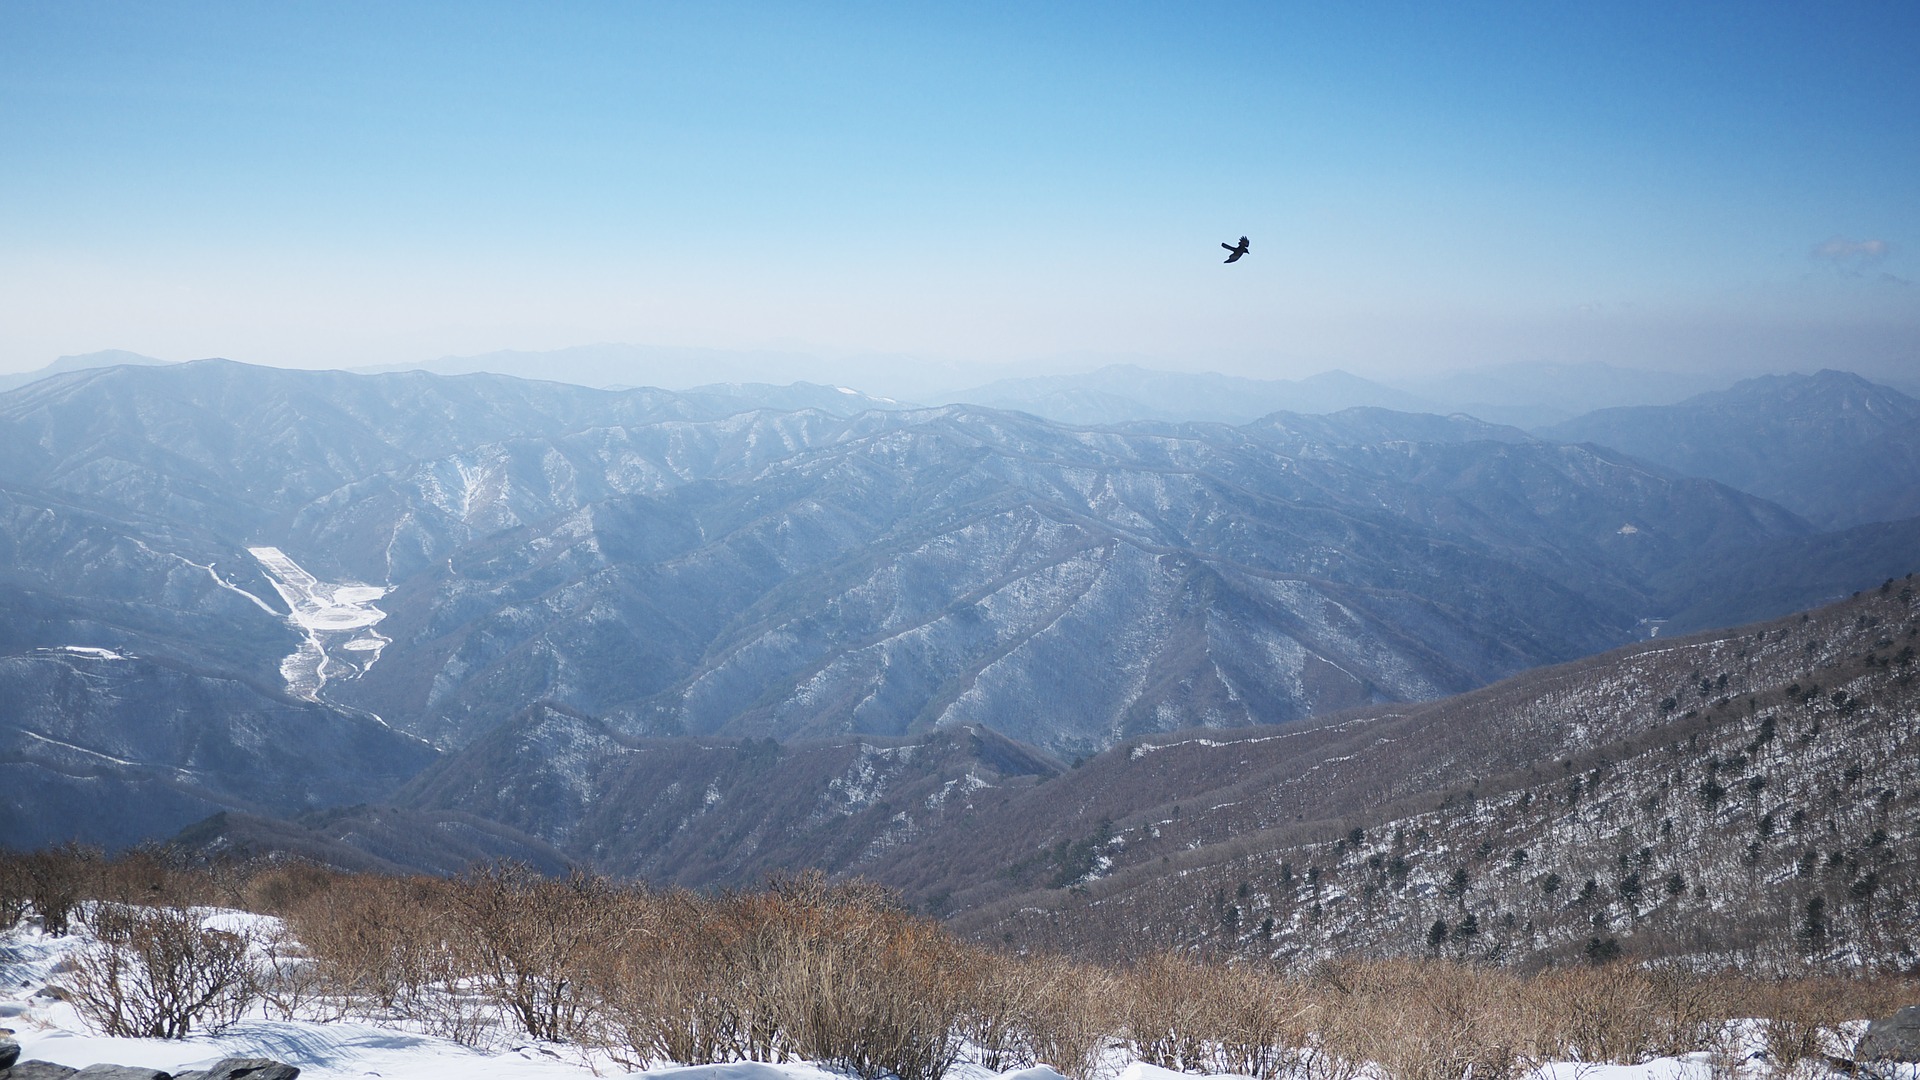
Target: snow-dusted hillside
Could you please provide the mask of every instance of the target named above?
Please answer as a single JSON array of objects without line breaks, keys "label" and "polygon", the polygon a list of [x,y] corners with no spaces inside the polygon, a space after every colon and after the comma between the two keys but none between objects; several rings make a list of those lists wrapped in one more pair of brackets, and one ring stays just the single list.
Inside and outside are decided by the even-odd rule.
[{"label": "snow-dusted hillside", "polygon": [[[1158,806],[1114,815],[1100,848],[1110,865],[1067,890],[1015,897],[960,918],[974,933],[1104,956],[1147,939],[1299,964],[1342,955],[1432,955],[1522,963],[1599,952],[1778,970],[1909,970],[1920,958],[1911,929],[1920,919],[1920,595],[1907,579],[1799,618],[1634,649],[1538,673],[1409,712],[1381,711],[1302,732],[1146,741],[1104,763],[1090,782],[1159,789]],[[1176,798],[1179,780],[1212,775]]]}]

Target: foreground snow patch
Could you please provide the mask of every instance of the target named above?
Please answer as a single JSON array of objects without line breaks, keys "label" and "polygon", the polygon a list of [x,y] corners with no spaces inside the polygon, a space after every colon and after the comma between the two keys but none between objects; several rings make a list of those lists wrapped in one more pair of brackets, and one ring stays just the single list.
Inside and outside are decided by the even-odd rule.
[{"label": "foreground snow patch", "polygon": [[105,1038],[62,1029],[18,1029],[16,1037],[22,1046],[22,1060],[39,1059],[75,1067],[107,1062],[177,1072],[210,1066],[226,1057],[265,1057],[301,1067],[303,1080],[330,1080],[374,1076],[445,1080],[460,1078],[578,1078],[595,1074],[585,1063],[564,1061],[545,1048],[530,1045],[491,1054],[442,1040],[383,1028],[344,1023],[244,1021],[215,1036],[195,1036],[179,1041]]}]

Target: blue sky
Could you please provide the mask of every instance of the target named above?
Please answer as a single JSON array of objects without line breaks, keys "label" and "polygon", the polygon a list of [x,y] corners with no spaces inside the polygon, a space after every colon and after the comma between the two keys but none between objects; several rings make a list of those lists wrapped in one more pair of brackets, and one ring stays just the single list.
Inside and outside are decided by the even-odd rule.
[{"label": "blue sky", "polygon": [[[177,360],[210,354],[294,366],[354,366],[611,341],[980,365],[984,376],[1124,360],[1288,378],[1334,367],[1389,377],[1524,359],[1750,371],[1838,367],[1900,375],[1920,362],[1920,4],[482,4],[0,2],[0,371],[112,346]],[[1245,233],[1253,255],[1227,268],[1217,244]]]}]

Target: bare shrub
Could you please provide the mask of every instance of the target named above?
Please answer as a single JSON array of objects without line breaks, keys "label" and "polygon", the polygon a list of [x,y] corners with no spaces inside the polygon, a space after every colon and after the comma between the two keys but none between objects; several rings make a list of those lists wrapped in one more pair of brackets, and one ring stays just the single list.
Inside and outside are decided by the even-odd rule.
[{"label": "bare shrub", "polygon": [[597,950],[587,956],[581,970],[581,979],[598,1004],[593,1042],[614,1053],[621,1064],[632,1069],[670,1061],[688,1064],[706,1064],[721,1060],[716,1047],[702,1044],[700,1036],[714,1036],[712,1025],[693,1022],[699,1014],[699,967],[692,962],[690,943],[704,937],[703,913],[696,904],[681,897],[656,897],[640,889],[618,893],[610,920],[624,946],[619,949]]},{"label": "bare shrub", "polygon": [[937,1080],[956,1059],[961,1045],[957,1032],[961,1003],[952,983],[960,952],[956,943],[928,923],[872,912],[848,913],[779,942],[774,968],[770,970],[766,996],[778,1026],[801,1058],[839,1063],[863,1077],[895,1076],[902,1080]]},{"label": "bare shrub", "polygon": [[1060,961],[1045,961],[1038,999],[1024,1024],[1034,1062],[1048,1064],[1067,1075],[1082,1080],[1092,1077],[1118,1025],[1112,1004],[1118,996],[1115,976],[1101,969]]},{"label": "bare shrub", "polygon": [[351,875],[302,861],[294,861],[257,867],[250,873],[235,874],[239,881],[236,904],[249,910],[281,915],[309,901],[318,894],[335,886]]},{"label": "bare shrub", "polygon": [[1254,1076],[1266,1080],[1291,1071],[1305,1059],[1310,1047],[1309,1021],[1318,1009],[1297,984],[1248,967],[1233,966],[1218,972],[1207,998],[1207,1029],[1217,1048],[1215,1071]]},{"label": "bare shrub", "polygon": [[29,884],[23,857],[15,853],[0,849],[0,931],[12,928],[23,918],[31,907]]},{"label": "bare shrub", "polygon": [[1764,1047],[1776,1079],[1817,1077],[1829,1073],[1831,1060],[1851,1057],[1852,1041],[1842,1036],[1843,1026],[1850,1020],[1872,1017],[1856,1011],[1860,1004],[1857,992],[1865,981],[1829,978],[1810,978],[1763,984],[1753,988],[1747,1002],[1758,1007],[1744,1010],[1759,1018]]},{"label": "bare shrub", "polygon": [[307,948],[326,993],[343,1001],[343,1013],[378,1019],[402,1018],[416,1022],[426,1033],[474,1045],[486,1034],[493,1018],[492,1001],[465,988],[479,971],[452,912],[456,884],[429,878],[385,878],[372,875],[349,875],[293,902],[283,915],[298,940]]},{"label": "bare shrub", "polygon": [[451,890],[453,908],[481,988],[533,1038],[559,1041],[582,1034],[592,1002],[577,977],[589,951],[618,948],[620,943],[610,939],[607,916],[612,891],[604,879],[577,873],[562,881],[549,880],[522,865],[501,864],[472,871]]},{"label": "bare shrub", "polygon": [[1645,969],[1652,993],[1650,1005],[1650,1044],[1654,1055],[1678,1056],[1700,1048],[1715,1021],[1725,1016],[1724,979],[1686,970],[1675,965]]},{"label": "bare shrub", "polygon": [[256,943],[263,955],[263,962],[257,973],[257,990],[270,1015],[286,1020],[302,1019],[324,1022],[343,1018],[348,1010],[346,1000],[332,993],[332,987],[308,950],[283,923],[261,935]]},{"label": "bare shrub", "polygon": [[996,1073],[1036,1065],[1022,1021],[1034,1012],[1040,997],[1044,973],[1043,965],[992,955],[981,955],[967,970],[968,983],[963,993],[964,1005],[958,1024],[965,1039],[976,1051],[976,1063]]},{"label": "bare shrub", "polygon": [[1120,980],[1104,969],[1055,957],[1015,958],[979,951],[966,962],[960,1030],[967,1043],[976,1050],[976,1063],[998,1072],[1044,1064],[1079,1080],[1090,1076],[1120,1023],[1114,1002],[1121,997]]},{"label": "bare shrub", "polygon": [[64,935],[69,932],[71,919],[83,899],[95,894],[101,854],[98,849],[70,843],[54,849],[29,853],[20,858],[20,872],[24,879],[26,894],[46,933],[53,935]]},{"label": "bare shrub", "polygon": [[1734,1080],[1747,1061],[1747,1052],[1741,1024],[1723,1019],[1709,1025],[1703,1047],[1706,1054],[1710,1080]]},{"label": "bare shrub", "polygon": [[197,914],[178,908],[128,908],[110,921],[115,931],[77,952],[70,976],[72,1000],[78,1011],[108,1035],[118,1037],[185,1038],[197,1025],[214,1032],[237,1020],[254,1001],[257,975],[249,955],[250,940],[245,934],[205,927]]},{"label": "bare shrub", "polygon": [[1638,1064],[1656,1054],[1658,1040],[1654,981],[1640,968],[1617,964],[1562,969],[1536,976],[1532,986],[1549,1025],[1554,1055],[1589,1063]]},{"label": "bare shrub", "polygon": [[1207,1053],[1199,1033],[1204,1006],[1199,992],[1206,980],[1208,968],[1177,954],[1163,952],[1144,959],[1128,975],[1124,992],[1124,1029],[1136,1056],[1150,1064],[1176,1071],[1205,1070]]},{"label": "bare shrub", "polygon": [[906,1080],[937,1080],[958,1057],[962,1002],[955,988],[966,950],[939,927],[898,910],[893,895],[864,882],[832,886],[816,873],[774,882],[765,894],[727,898],[727,917],[738,929],[732,937],[754,1008],[747,1030],[749,1058],[775,1060],[791,1055],[837,1064],[867,1078],[890,1075]]},{"label": "bare shrub", "polygon": [[407,992],[408,975],[403,953],[417,906],[409,902],[409,881],[368,876],[343,877],[328,887],[294,899],[282,910],[282,918],[309,952],[330,989],[358,1012],[395,1011]]},{"label": "bare shrub", "polygon": [[1300,1065],[1309,1053],[1310,1041],[1307,1019],[1317,1008],[1300,985],[1244,965],[1208,964],[1174,954],[1163,953],[1146,959],[1128,977],[1126,1029],[1138,1055],[1150,1063],[1174,1070],[1235,1073],[1269,1080]]},{"label": "bare shrub", "polygon": [[142,845],[94,864],[90,893],[93,897],[122,903],[155,906],[163,905],[179,907],[206,906],[230,902],[232,898],[219,896],[208,873],[182,866],[175,855],[164,848]]},{"label": "bare shrub", "polygon": [[1301,985],[1248,965],[1205,964],[1176,953],[1158,953],[1132,969],[1127,980],[1127,1033],[1142,1061],[1185,1072],[1230,1072],[1270,1080],[1301,1065],[1309,1051],[1308,1016],[1316,1011]]},{"label": "bare shrub", "polygon": [[[1443,962],[1383,960],[1328,965],[1316,980],[1322,994],[1315,1025],[1322,1038],[1319,1052],[1348,1063],[1373,1063],[1389,1080],[1458,1080],[1469,1073],[1476,1078],[1517,1077],[1544,1059],[1541,1027],[1523,980],[1502,971]],[[1322,1062],[1314,1068],[1322,1073],[1328,1066]]]},{"label": "bare shrub", "polygon": [[604,936],[619,947],[595,950],[580,967],[590,989],[601,1037],[624,1061],[635,1063],[808,1059],[831,1063],[865,1077],[895,1076],[905,1080],[936,1080],[957,1060],[970,1007],[962,974],[976,953],[938,927],[895,909],[889,895],[865,885],[829,886],[819,874],[778,881],[770,891],[704,900],[684,894],[621,893]]}]

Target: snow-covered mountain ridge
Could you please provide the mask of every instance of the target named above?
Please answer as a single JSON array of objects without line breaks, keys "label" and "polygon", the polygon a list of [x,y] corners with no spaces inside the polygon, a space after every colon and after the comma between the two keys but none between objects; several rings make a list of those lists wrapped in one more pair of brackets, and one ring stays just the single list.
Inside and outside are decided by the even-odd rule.
[{"label": "snow-covered mountain ridge", "polygon": [[[1791,513],[1715,484],[1675,477],[1598,448],[1557,446],[1481,422],[1361,409],[1319,418],[1277,415],[1241,428],[1196,424],[1077,428],[971,406],[841,412],[756,408],[752,395],[614,392],[496,377],[282,371],[215,361],[73,372],[0,396],[1,675],[0,770],[34,800],[6,808],[25,843],[70,836],[130,840],[80,811],[100,787],[158,833],[219,810],[281,816],[326,802],[279,751],[309,729],[351,732],[325,770],[373,780],[337,784],[343,803],[377,795],[436,755],[466,749],[542,701],[592,719],[621,739],[892,739],[983,725],[1069,762],[1138,735],[1186,727],[1286,723],[1370,703],[1430,699],[1634,639],[1683,603],[1688,582],[1811,534]],[[318,644],[252,551],[273,549],[313,580],[379,591],[377,634]],[[274,717],[316,708],[326,721],[209,740],[206,727],[236,714]],[[60,682],[83,654],[44,652],[79,648],[130,658],[118,679]],[[163,717],[135,748],[118,726],[134,714]],[[314,684],[287,685],[289,656]]]}]

